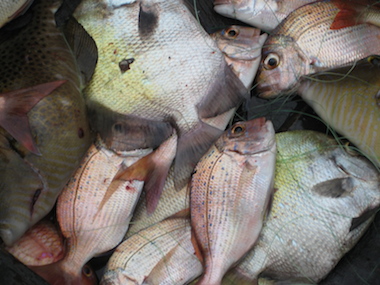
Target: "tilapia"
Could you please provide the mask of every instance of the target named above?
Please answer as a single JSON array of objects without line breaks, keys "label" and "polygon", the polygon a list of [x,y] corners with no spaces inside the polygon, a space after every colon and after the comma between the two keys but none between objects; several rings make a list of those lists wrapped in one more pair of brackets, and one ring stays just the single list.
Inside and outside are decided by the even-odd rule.
[{"label": "tilapia", "polygon": [[[11,245],[29,228],[37,222],[51,210],[60,192],[78,166],[92,139],[86,115],[86,109],[81,90],[90,78],[96,63],[96,46],[90,37],[74,19],[69,20],[63,25],[57,28],[55,20],[55,12],[60,6],[60,1],[36,0],[28,12],[28,21],[21,26],[8,25],[6,30],[1,29],[0,38],[0,89],[2,101],[2,121],[7,123],[5,127],[2,122],[0,130],[0,167],[1,171],[0,202],[0,236],[6,245]],[[19,94],[21,99],[17,99],[17,106],[12,101],[13,95],[8,94]],[[29,104],[33,101],[38,104],[31,108]],[[41,93],[46,93],[44,99]]]},{"label": "tilapia", "polygon": [[[224,55],[227,63],[228,63],[247,89],[251,88],[261,57],[260,57],[262,45],[268,35],[264,34],[260,35],[259,29],[237,26],[232,26],[216,32],[211,35]],[[144,200],[145,194],[143,192],[134,214],[131,224],[127,233],[127,237],[176,213],[189,207],[189,191],[187,183],[180,191],[176,191],[174,180],[174,170],[172,166],[166,180],[161,198],[154,213],[148,214]],[[228,112],[213,118],[205,119],[207,123],[213,126],[227,126],[236,109],[234,108]],[[186,177],[186,173],[181,174]]]},{"label": "tilapia", "polygon": [[348,152],[332,138],[317,132],[304,130],[280,133],[276,135],[277,151],[275,182],[274,186],[276,190],[269,215],[265,221],[260,236],[256,245],[238,265],[225,276],[226,284],[251,284],[259,275],[270,277],[276,280],[289,282],[293,285],[297,282],[312,283],[318,283],[338,262],[343,255],[353,247],[368,227],[380,204],[380,175],[377,169],[366,159]]},{"label": "tilapia", "polygon": [[[279,26],[273,31],[264,44],[262,60],[257,77],[258,91],[260,97],[269,98],[295,91],[298,85],[301,76],[354,62],[372,54],[380,54],[380,24],[374,20],[380,13],[380,8],[373,6],[365,6],[341,0],[319,1],[300,7],[283,20]],[[345,19],[352,17],[351,22]]]},{"label": "tilapia", "polygon": [[33,0],[4,0],[0,2],[0,28],[7,23],[18,16],[23,14],[30,6],[33,2]]},{"label": "tilapia", "polygon": [[298,89],[298,93],[328,125],[358,147],[361,153],[371,160],[380,168],[380,132],[377,127],[380,123],[380,56],[370,56],[352,65],[329,70],[325,72],[318,73],[302,78]]},{"label": "tilapia", "polygon": [[[176,130],[178,137],[175,165],[176,173],[186,170],[189,178],[193,168],[199,159],[223,132],[223,128],[213,127],[201,120],[217,116],[237,106],[248,94],[246,89],[224,60],[224,56],[215,43],[200,25],[185,4],[180,0],[158,0],[112,1],[84,0],[77,10],[75,16],[94,39],[99,49],[99,61],[93,78],[85,93],[90,113],[95,129],[99,131],[103,139],[116,150],[126,150],[149,147],[155,148],[171,135],[172,131]],[[158,173],[146,178],[144,190],[158,193],[152,203],[154,208],[162,189],[158,185],[164,185],[160,180],[148,184],[147,179],[165,180],[172,161],[161,160],[153,169]],[[115,143],[111,130],[120,133]],[[124,116],[123,127],[114,122]],[[177,183],[178,190],[188,181]],[[136,141],[135,132],[139,134]]]},{"label": "tilapia", "polygon": [[76,173],[62,192],[57,201],[57,217],[62,233],[66,239],[67,247],[67,253],[63,259],[46,269],[45,279],[56,284],[80,284],[89,280],[83,270],[84,265],[94,256],[112,249],[121,241],[126,232],[135,207],[142,190],[143,182],[116,179],[115,176],[123,166],[128,167],[141,157],[152,151],[151,149],[137,150],[120,155],[106,149],[99,138],[90,148]]},{"label": "tilapia", "polygon": [[272,194],[276,155],[275,133],[271,122],[262,117],[251,121],[236,123],[222,136],[197,165],[191,181],[190,203],[191,215],[191,224],[204,259],[204,273],[198,284],[219,284],[227,271],[251,249],[259,235],[270,198]]},{"label": "tilapia", "polygon": [[119,284],[186,284],[201,274],[202,270],[202,265],[196,255],[196,251],[191,240],[191,230],[189,218],[179,217],[171,217],[135,234],[118,246],[107,264],[105,272],[100,284],[106,285]]},{"label": "tilapia", "polygon": [[292,1],[284,0],[214,0],[214,10],[218,13],[224,16],[236,19],[268,32],[270,32],[284,19],[293,11],[303,5],[314,2],[316,0],[290,0]]}]

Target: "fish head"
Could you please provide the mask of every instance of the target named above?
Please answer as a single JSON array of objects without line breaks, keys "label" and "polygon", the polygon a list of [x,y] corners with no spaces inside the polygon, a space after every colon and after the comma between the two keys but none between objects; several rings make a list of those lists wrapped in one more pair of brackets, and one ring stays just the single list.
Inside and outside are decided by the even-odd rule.
[{"label": "fish head", "polygon": [[272,149],[275,145],[275,133],[273,125],[271,121],[267,120],[263,117],[259,118],[248,121],[235,123],[228,131],[224,133],[222,137],[217,141],[216,146],[220,151],[229,151],[236,152],[243,155],[251,155],[257,153],[264,152]]},{"label": "fish head", "polygon": [[219,48],[223,53],[227,63],[247,88],[251,87],[259,65],[261,60],[261,53],[262,47],[267,37],[267,34],[260,35],[260,30],[255,28],[234,25],[214,33],[210,35],[216,42]]},{"label": "fish head", "polygon": [[280,20],[277,18],[276,13],[280,8],[278,2],[280,1],[270,0],[214,0],[214,10],[218,13],[229,18],[233,18],[252,25],[266,31],[270,31],[279,24]]},{"label": "fish head", "polygon": [[270,36],[264,44],[264,47],[262,53],[262,59],[259,67],[258,74],[256,79],[258,92],[259,96],[263,98],[274,98],[281,94],[288,94],[294,91],[297,87],[298,82],[301,76],[309,73],[310,67],[306,56],[301,51],[292,38],[281,36]]},{"label": "fish head", "polygon": [[98,284],[98,280],[94,271],[89,265],[84,265],[82,268],[80,273],[72,274],[63,271],[60,266],[61,262],[57,262],[55,263],[49,264],[45,266],[31,266],[30,268],[39,275],[46,280],[49,284],[56,285],[63,285],[67,284],[76,285],[89,285]]}]

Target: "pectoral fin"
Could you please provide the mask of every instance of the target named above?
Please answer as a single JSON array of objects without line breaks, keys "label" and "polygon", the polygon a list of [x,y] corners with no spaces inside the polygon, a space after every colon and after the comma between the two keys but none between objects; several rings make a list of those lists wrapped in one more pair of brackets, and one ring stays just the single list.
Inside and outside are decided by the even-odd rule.
[{"label": "pectoral fin", "polygon": [[2,127],[28,150],[39,155],[40,153],[35,143],[30,130],[29,120],[27,114],[38,102],[57,88],[67,81],[65,80],[60,80],[25,88],[12,91],[0,94],[0,110],[1,108],[0,117],[0,126]]},{"label": "pectoral fin", "polygon": [[351,222],[351,226],[349,231],[351,231],[355,229],[373,217],[377,212],[379,210],[377,206],[376,208],[370,209],[369,209],[364,212],[359,216],[355,218],[353,218]]},{"label": "pectoral fin", "polygon": [[214,117],[223,113],[231,109],[239,106],[243,100],[249,98],[249,93],[247,89],[241,81],[224,60],[223,63],[223,68],[221,68],[219,73],[214,77],[221,80],[215,80],[215,82],[210,85],[208,95],[197,105],[198,111],[200,118],[209,118]]},{"label": "pectoral fin", "polygon": [[319,183],[315,185],[312,187],[312,191],[313,191],[322,196],[334,198],[337,198],[346,196],[354,190],[354,186],[353,179],[349,177],[345,177],[347,178],[339,178],[333,179]]}]

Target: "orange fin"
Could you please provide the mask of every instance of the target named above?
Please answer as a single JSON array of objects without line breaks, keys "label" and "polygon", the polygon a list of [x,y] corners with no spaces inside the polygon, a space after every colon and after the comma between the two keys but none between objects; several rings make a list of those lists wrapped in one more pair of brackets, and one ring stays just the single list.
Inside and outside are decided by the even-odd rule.
[{"label": "orange fin", "polygon": [[208,150],[217,139],[222,135],[223,131],[207,124],[201,121],[198,127],[194,130],[185,134],[179,138],[178,143],[178,147],[176,156],[174,169],[175,185],[177,191],[181,190],[186,184],[190,178],[192,172],[200,159]]},{"label": "orange fin", "polygon": [[340,9],[340,10],[335,17],[333,22],[330,27],[331,30],[336,30],[357,25],[367,23],[376,25],[380,25],[378,18],[378,14],[380,13],[379,4],[367,3],[363,3],[369,1],[350,1],[336,0],[332,0],[335,6]]},{"label": "orange fin", "polygon": [[0,126],[2,127],[28,150],[36,154],[40,155],[39,151],[32,136],[28,119],[27,114],[38,102],[57,88],[67,81],[65,80],[60,80],[25,88],[12,91],[0,94],[0,98],[3,102],[1,107],[0,122]]},{"label": "orange fin", "polygon": [[186,218],[190,218],[190,208],[186,208],[186,209],[181,210],[178,212],[168,217],[167,219],[173,219],[180,218],[178,219]]},{"label": "orange fin", "polygon": [[195,254],[199,260],[202,264],[203,266],[204,264],[204,259],[200,248],[196,239],[194,230],[195,229],[191,228],[191,241],[193,245],[195,252]]}]

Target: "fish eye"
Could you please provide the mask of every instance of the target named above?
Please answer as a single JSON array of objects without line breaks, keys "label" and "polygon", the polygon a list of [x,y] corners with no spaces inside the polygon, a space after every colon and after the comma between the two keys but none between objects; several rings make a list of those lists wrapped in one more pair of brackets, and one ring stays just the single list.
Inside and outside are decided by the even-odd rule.
[{"label": "fish eye", "polygon": [[87,265],[85,265],[82,269],[83,274],[87,277],[91,277],[92,276],[92,272],[91,268]]},{"label": "fish eye", "polygon": [[274,69],[275,68],[279,65],[280,61],[280,59],[278,55],[274,53],[270,53],[264,60],[264,68],[268,70]]},{"label": "fish eye", "polygon": [[368,58],[368,62],[373,65],[380,66],[380,57],[376,56],[371,56]]},{"label": "fish eye", "polygon": [[245,131],[245,126],[243,125],[240,124],[233,126],[231,130],[231,134],[235,136],[237,136],[242,135]]},{"label": "fish eye", "polygon": [[226,30],[225,33],[228,37],[232,38],[236,38],[238,35],[239,34],[237,30],[233,28],[230,28]]}]

